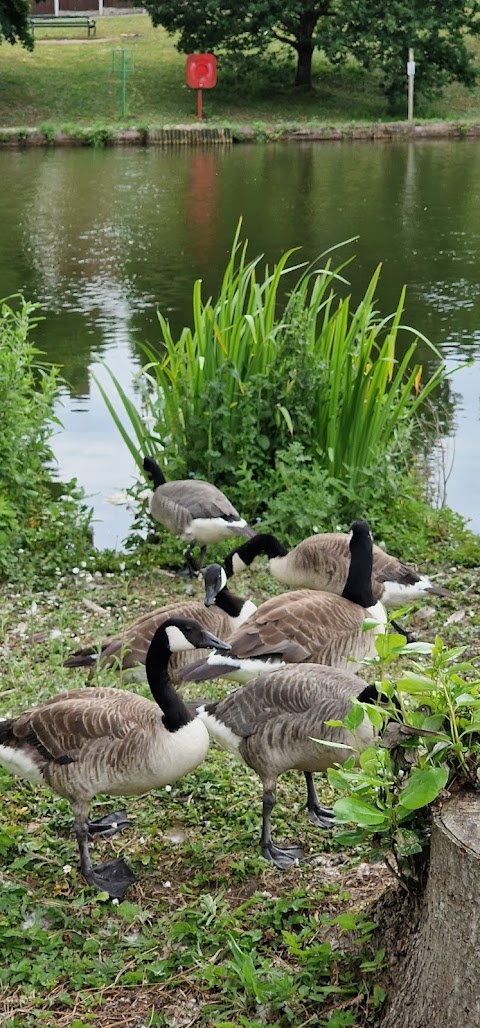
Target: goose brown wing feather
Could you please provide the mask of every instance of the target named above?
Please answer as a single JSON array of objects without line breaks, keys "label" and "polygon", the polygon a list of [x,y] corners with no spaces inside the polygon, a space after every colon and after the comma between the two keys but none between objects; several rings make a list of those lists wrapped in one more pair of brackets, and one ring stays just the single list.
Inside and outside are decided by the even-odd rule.
[{"label": "goose brown wing feather", "polygon": [[[350,560],[349,537],[346,533],[324,533],[320,535],[313,535],[304,540],[293,549],[288,557],[298,574],[312,575],[317,578],[317,586],[341,595],[347,580]],[[383,584],[388,581],[395,582],[402,585],[415,585],[421,577],[410,567],[397,558],[391,556],[379,547],[374,544],[373,553],[372,586],[375,600],[380,599],[383,591]]]},{"label": "goose brown wing feather", "polygon": [[58,695],[53,702],[47,703],[21,715],[14,720],[14,735],[18,742],[28,742],[37,748],[46,750],[56,761],[65,756],[75,759],[85,745],[97,739],[121,740],[127,737],[134,728],[141,729],[154,718],[156,722],[161,721],[162,714],[160,709],[144,698],[131,693],[106,690],[74,690],[77,695],[72,696],[68,693]]},{"label": "goose brown wing feather", "polygon": [[229,636],[228,640],[232,648],[232,656],[245,657],[260,656],[270,653],[282,654],[289,663],[309,660],[322,662],[322,651],[330,653],[332,646],[338,648],[356,639],[365,616],[365,609],[333,594],[326,594],[308,590],[298,590],[266,601],[246,623]]},{"label": "goose brown wing feather", "polygon": [[379,556],[374,553],[373,572],[373,577],[380,582],[392,581],[402,585],[414,585],[420,580],[420,576],[411,568],[398,559],[391,557],[380,550]]},{"label": "goose brown wing feather", "polygon": [[188,479],[167,483],[156,490],[153,497],[151,506],[152,514],[156,517],[154,505],[167,501],[171,508],[182,509],[188,514],[188,518],[222,517],[226,520],[239,521],[241,516],[225,495],[213,485],[202,480]]},{"label": "goose brown wing feather", "polygon": [[[279,669],[259,676],[219,701],[206,705],[206,709],[235,733],[243,737],[256,733],[262,726],[281,715],[301,715],[321,704],[329,704],[325,719],[341,717],[350,707],[350,698],[358,695],[365,689],[365,682],[356,675],[320,664],[302,663]],[[340,705],[343,711],[338,713]]]},{"label": "goose brown wing feather", "polygon": [[[101,645],[96,667],[118,666],[123,671],[145,663],[148,648],[156,631],[169,617],[173,616],[197,620],[205,628],[220,638],[224,638],[231,633],[231,622],[227,614],[217,606],[206,608],[203,602],[193,600],[171,603],[142,615],[120,633],[107,637]],[[172,655],[168,665],[169,674],[174,675],[176,670],[190,662],[191,656],[188,652]],[[95,646],[76,651],[67,663],[71,666],[76,660],[77,666],[81,666],[82,654],[96,653]],[[200,651],[199,655],[209,656],[207,651]]]}]

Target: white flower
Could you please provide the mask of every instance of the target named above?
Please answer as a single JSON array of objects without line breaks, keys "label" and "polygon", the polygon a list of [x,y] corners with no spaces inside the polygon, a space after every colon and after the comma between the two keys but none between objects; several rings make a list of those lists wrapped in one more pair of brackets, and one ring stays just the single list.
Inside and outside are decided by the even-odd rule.
[{"label": "white flower", "polygon": [[169,889],[167,888],[171,888],[171,882],[169,881],[165,881],[163,884],[164,888]]},{"label": "white flower", "polygon": [[72,570],[72,574],[76,575],[79,574],[79,568],[77,567],[73,567]]},{"label": "white flower", "polygon": [[119,899],[117,898],[113,898],[112,900],[112,904],[115,905],[119,905]]},{"label": "white flower", "polygon": [[65,864],[62,869],[64,874],[67,875],[69,875],[72,871],[72,866],[69,864]]},{"label": "white flower", "polygon": [[172,786],[170,785],[166,785],[165,787],[165,791],[170,792],[172,791]]}]

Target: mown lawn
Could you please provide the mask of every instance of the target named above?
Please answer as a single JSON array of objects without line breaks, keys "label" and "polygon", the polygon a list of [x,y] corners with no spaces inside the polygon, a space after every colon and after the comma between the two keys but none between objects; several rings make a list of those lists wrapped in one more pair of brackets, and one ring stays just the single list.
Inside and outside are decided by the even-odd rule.
[{"label": "mown lawn", "polygon": [[[294,773],[282,780],[274,820],[275,837],[303,843],[310,862],[282,874],[261,858],[258,843],[261,812],[261,784],[252,772],[212,746],[207,762],[171,788],[125,802],[134,825],[120,837],[96,844],[97,860],[123,853],[139,879],[119,906],[85,885],[78,872],[78,858],[68,803],[0,772],[0,849],[0,1022],[4,1028],[46,1025],[58,1028],[169,1026],[180,1028],[192,1025],[231,1028],[324,1025],[332,1027],[377,1025],[383,993],[377,982],[382,956],[361,910],[391,880],[384,866],[367,864],[363,852],[344,852],[334,832],[319,832],[306,819],[303,777]],[[133,574],[105,561],[95,578],[84,569],[59,579],[58,588],[36,593],[4,585],[1,590],[0,654],[3,667],[0,716],[8,716],[60,689],[84,685],[86,672],[65,670],[61,663],[79,641],[97,640],[171,597],[202,590],[158,568]],[[467,656],[474,655],[480,617],[480,598],[475,569],[447,568],[436,577],[455,591],[456,599],[429,604],[410,615],[420,637],[432,639],[440,629],[447,645],[464,642]],[[259,601],[276,592],[275,583],[260,569],[237,580],[236,590]],[[229,686],[219,682],[190,688],[190,695],[217,695]],[[122,804],[101,797],[93,809],[95,817]],[[358,927],[359,943],[345,952],[353,925]],[[119,686],[115,673],[105,671],[100,683]]]},{"label": "mown lawn", "polygon": [[[121,116],[119,75],[112,75],[112,49],[125,48],[133,55],[133,68],[128,72],[127,93],[127,122],[159,125],[192,123],[196,120],[195,97],[185,84],[185,56],[177,53],[172,39],[161,29],[154,29],[147,14],[97,17],[97,37],[88,40],[85,29],[55,30],[37,29],[37,41],[33,54],[17,46],[2,45],[0,69],[0,127],[108,123],[120,123]],[[280,81],[261,84],[256,80],[230,80],[226,58],[219,62],[217,87],[204,95],[204,113],[206,118],[217,123],[254,123],[316,122],[331,123],[356,120],[374,121],[388,119],[386,104],[374,78],[353,66],[340,69],[329,69],[317,54],[315,69],[315,90],[308,96],[293,89],[291,75]],[[480,86],[471,93],[459,86],[451,86],[441,100],[421,111],[426,117],[475,118],[480,115]]]}]

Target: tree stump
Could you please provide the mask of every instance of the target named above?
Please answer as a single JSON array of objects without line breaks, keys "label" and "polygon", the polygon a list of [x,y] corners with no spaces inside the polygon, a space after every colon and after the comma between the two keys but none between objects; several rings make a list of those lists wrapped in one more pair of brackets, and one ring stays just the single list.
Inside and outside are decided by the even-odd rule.
[{"label": "tree stump", "polygon": [[396,931],[405,931],[406,949],[400,945],[398,966],[392,970],[392,987],[386,1011],[381,1024],[385,1028],[480,1028],[480,793],[463,791],[454,795],[433,815],[430,858],[427,882],[420,906],[411,905],[415,925],[402,924],[396,919]]}]

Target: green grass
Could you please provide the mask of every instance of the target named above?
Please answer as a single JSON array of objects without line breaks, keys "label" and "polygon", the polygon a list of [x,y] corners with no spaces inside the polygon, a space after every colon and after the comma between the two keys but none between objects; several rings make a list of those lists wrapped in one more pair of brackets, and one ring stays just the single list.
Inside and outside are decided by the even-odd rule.
[{"label": "green grass", "polygon": [[[81,880],[69,806],[47,791],[19,783],[1,770],[0,853],[0,1022],[3,1028],[28,1028],[40,1025],[62,1028],[174,1025],[287,1028],[291,1025],[376,1026],[383,992],[378,984],[378,942],[368,943],[369,927],[360,930],[360,945],[352,950],[346,927],[361,924],[364,903],[380,893],[389,877],[381,864],[367,867],[361,850],[343,852],[333,833],[316,831],[305,818],[303,777],[293,772],[281,780],[274,820],[275,837],[301,841],[311,862],[282,874],[261,858],[258,843],[261,812],[261,787],[254,773],[212,746],[207,762],[172,788],[125,801],[134,826],[118,838],[95,845],[97,860],[123,853],[139,879],[122,904],[113,905]],[[11,715],[61,689],[79,687],[85,683],[85,672],[64,670],[62,662],[80,640],[98,640],[152,607],[192,590],[201,598],[200,584],[188,584],[159,567],[160,554],[168,560],[168,543],[121,559],[103,552],[76,574],[59,576],[58,588],[33,592],[28,588],[1,587],[0,643],[3,666],[0,716]],[[446,645],[466,644],[466,657],[474,655],[480,617],[480,599],[476,569],[445,568],[439,579],[454,590],[457,599],[439,602],[427,622],[417,619],[417,631],[430,640],[441,629]],[[261,566],[236,580],[236,591],[261,601],[279,589]],[[226,687],[219,683],[190,687],[189,696],[217,695]],[[99,797],[93,816],[113,808],[111,799]],[[113,671],[103,671],[99,684],[120,685]],[[457,609],[465,610],[464,620],[443,623]]]},{"label": "green grass", "polygon": [[[122,47],[133,51],[134,68],[127,81],[127,123],[162,125],[170,123],[190,124],[196,122],[195,95],[185,84],[185,56],[177,53],[172,39],[161,29],[153,29],[148,15],[135,14],[97,18],[97,37],[89,40],[84,29],[58,30],[38,30],[34,52],[30,53],[18,46],[2,45],[0,72],[0,126],[85,125],[96,123],[120,124],[120,84],[118,74],[111,75],[112,49]],[[204,112],[206,119],[221,124],[251,123],[261,129],[263,122],[269,126],[290,123],[325,123],[385,120],[388,116],[385,101],[373,77],[352,65],[340,70],[329,68],[317,53],[314,66],[315,90],[309,95],[298,93],[291,84],[292,74],[283,81],[261,83],[257,80],[228,81],[228,60],[219,61],[217,88],[204,94]],[[447,90],[442,100],[422,110],[422,116],[474,119],[480,115],[480,85],[471,93],[455,84]]]}]

